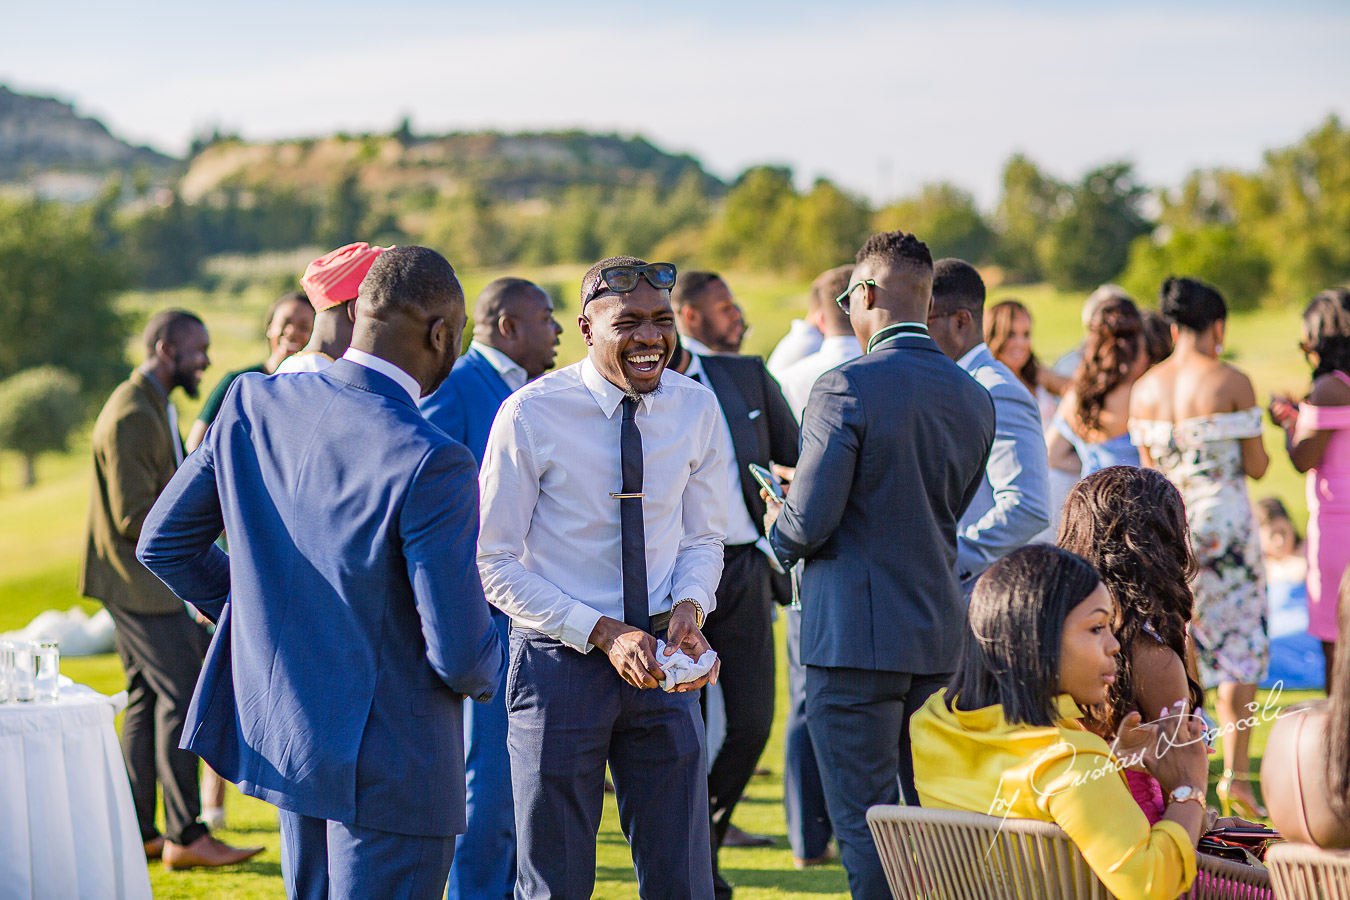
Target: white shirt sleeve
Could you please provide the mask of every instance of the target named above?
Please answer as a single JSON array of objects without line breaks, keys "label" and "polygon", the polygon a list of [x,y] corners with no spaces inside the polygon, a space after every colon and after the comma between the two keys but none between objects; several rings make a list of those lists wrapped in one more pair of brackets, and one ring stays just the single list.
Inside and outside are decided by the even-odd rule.
[{"label": "white shirt sleeve", "polygon": [[494,422],[480,471],[481,515],[477,562],[487,600],[519,623],[555,638],[583,653],[590,650],[589,638],[602,613],[564,592],[524,565],[525,544],[540,491],[539,470],[534,459],[530,431],[516,404],[508,402]]},{"label": "white shirt sleeve", "polygon": [[700,443],[704,450],[702,459],[690,476],[684,491],[682,511],[683,531],[672,577],[671,596],[675,603],[685,599],[696,600],[707,614],[716,607],[716,588],[719,583],[724,560],[723,544],[728,524],[728,502],[742,502],[738,491],[733,499],[727,496],[725,468],[729,463],[721,455],[730,448],[730,441],[720,442],[714,429],[719,427],[720,408],[714,402],[709,408],[712,414],[703,416],[703,437]]}]

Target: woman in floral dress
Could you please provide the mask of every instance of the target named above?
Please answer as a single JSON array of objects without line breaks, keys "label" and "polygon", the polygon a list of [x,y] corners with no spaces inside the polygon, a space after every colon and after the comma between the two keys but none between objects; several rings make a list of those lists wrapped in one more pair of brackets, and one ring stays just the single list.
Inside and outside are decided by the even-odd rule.
[{"label": "woman in floral dress", "polygon": [[1269,462],[1260,439],[1262,416],[1249,378],[1220,359],[1228,308],[1214,288],[1189,278],[1169,278],[1162,287],[1159,307],[1174,329],[1177,346],[1172,356],[1145,374],[1135,385],[1130,404],[1130,435],[1140,450],[1142,464],[1161,470],[1177,487],[1185,501],[1192,546],[1200,569],[1192,584],[1196,602],[1192,632],[1203,684],[1218,687],[1217,712],[1221,727],[1225,772],[1217,790],[1226,811],[1234,805],[1242,815],[1265,815],[1255,803],[1248,768],[1248,731],[1236,726],[1247,714],[1268,664],[1265,587],[1258,534],[1246,488],[1246,477],[1261,478]]}]

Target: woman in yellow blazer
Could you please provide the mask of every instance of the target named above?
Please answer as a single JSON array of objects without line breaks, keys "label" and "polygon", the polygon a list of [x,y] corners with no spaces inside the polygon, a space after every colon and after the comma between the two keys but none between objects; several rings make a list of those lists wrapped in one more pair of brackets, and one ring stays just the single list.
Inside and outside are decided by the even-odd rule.
[{"label": "woman in yellow blazer", "polygon": [[1121,900],[1171,900],[1189,887],[1196,876],[1195,846],[1206,821],[1207,754],[1201,721],[1182,707],[1161,711],[1160,721],[1142,727],[1136,712],[1123,723],[1114,746],[1121,759],[1139,753],[1142,763],[1161,784],[1168,802],[1163,819],[1152,827],[1128,790],[1120,761],[1104,740],[1079,726],[1080,707],[1103,704],[1116,675],[1119,644],[1112,631],[1117,615],[1114,602],[1089,563],[1072,553],[1047,545],[1030,545],[997,562],[978,581],[968,611],[968,629],[956,673],[947,689],[934,695],[910,720],[916,784],[922,805],[1054,822],[1064,830],[1108,889]]}]

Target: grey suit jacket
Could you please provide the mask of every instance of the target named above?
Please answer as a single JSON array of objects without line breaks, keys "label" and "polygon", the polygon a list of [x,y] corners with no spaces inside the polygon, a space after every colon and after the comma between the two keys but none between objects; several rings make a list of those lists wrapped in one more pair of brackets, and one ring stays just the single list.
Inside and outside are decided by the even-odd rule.
[{"label": "grey suit jacket", "polygon": [[997,360],[983,344],[971,359],[965,360],[964,368],[991,394],[996,414],[996,430],[984,476],[975,497],[958,523],[957,571],[965,593],[969,594],[975,580],[992,563],[1032,540],[1049,522],[1048,458],[1039,411],[1034,399],[1009,368]]},{"label": "grey suit jacket", "polygon": [[788,500],[768,538],[785,567],[806,559],[802,583],[802,660],[806,665],[927,674],[953,672],[964,624],[964,609],[955,570],[958,522],[979,487],[996,427],[991,398],[925,335],[905,335],[880,344],[877,348],[822,375],[812,390],[803,421],[800,459]]}]

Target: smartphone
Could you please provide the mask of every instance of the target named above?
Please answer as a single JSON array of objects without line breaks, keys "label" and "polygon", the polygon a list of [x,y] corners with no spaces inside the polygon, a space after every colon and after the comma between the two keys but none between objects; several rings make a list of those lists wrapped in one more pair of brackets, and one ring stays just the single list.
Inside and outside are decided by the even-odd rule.
[{"label": "smartphone", "polygon": [[766,490],[780,503],[785,502],[785,494],[780,480],[773,472],[756,464],[752,463],[747,466],[751,474],[760,485]]}]

